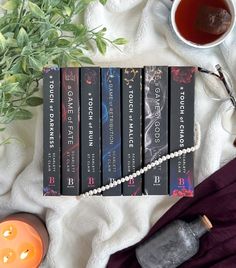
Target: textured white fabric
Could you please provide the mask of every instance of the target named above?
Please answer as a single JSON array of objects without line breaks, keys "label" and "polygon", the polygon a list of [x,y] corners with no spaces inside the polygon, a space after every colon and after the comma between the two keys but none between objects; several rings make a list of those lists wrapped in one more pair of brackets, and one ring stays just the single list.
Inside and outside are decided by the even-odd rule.
[{"label": "textured white fabric", "polygon": [[[108,260],[109,255],[138,241],[147,233],[150,228],[178,199],[167,197],[94,197],[81,200],[71,197],[42,197],[42,106],[36,110],[34,119],[24,122],[16,122],[9,127],[7,131],[0,134],[0,140],[12,136],[22,140],[24,144],[14,142],[10,145],[0,147],[0,217],[16,211],[23,211],[35,213],[45,219],[51,238],[50,248],[47,257],[41,267],[46,268],[104,268]],[[236,80],[236,28],[223,45],[213,49],[200,50],[187,47],[176,40],[172,35],[168,22],[169,11],[171,6],[170,0],[131,0],[127,1],[109,0],[105,7],[97,2],[91,4],[85,13],[85,23],[90,28],[94,28],[100,25],[107,26],[109,38],[126,37],[130,43],[120,51],[114,48],[109,48],[105,57],[100,55],[96,50],[91,55],[96,63],[101,66],[122,66],[165,65],[180,65],[191,64],[213,69],[217,62],[229,69]],[[198,76],[196,86],[196,103],[195,114],[196,120],[200,122],[202,129],[202,147],[195,155],[195,167],[196,183],[200,182],[224,164],[236,156],[236,151],[232,144],[234,137],[225,132],[221,126],[221,114],[231,104],[227,102],[222,104],[209,100],[204,92],[202,80]]]}]

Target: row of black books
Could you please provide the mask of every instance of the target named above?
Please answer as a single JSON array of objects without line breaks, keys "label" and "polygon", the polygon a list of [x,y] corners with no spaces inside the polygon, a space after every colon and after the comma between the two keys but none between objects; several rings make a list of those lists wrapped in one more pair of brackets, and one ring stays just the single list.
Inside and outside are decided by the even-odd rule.
[{"label": "row of black books", "polygon": [[[143,68],[103,68],[95,67],[69,68],[44,68],[44,185],[43,189],[44,195],[78,195],[85,192],[110,183],[124,176],[129,175],[149,163],[170,152],[192,146],[194,142],[194,99],[195,67],[147,66]],[[162,163],[144,174],[131,179],[123,184],[105,191],[103,195],[113,196],[152,195],[193,196],[194,185],[193,178],[193,154],[189,153]]]}]

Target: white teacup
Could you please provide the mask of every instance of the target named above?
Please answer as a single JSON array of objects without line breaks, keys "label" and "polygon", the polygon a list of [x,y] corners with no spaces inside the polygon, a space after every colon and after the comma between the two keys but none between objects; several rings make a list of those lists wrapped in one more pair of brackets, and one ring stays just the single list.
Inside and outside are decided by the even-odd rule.
[{"label": "white teacup", "polygon": [[216,46],[223,42],[226,38],[232,31],[235,25],[236,19],[236,11],[234,3],[232,0],[225,0],[229,8],[230,13],[232,17],[231,22],[231,24],[228,30],[222,35],[219,38],[212,42],[204,44],[198,44],[190,41],[184,38],[182,34],[179,31],[176,24],[175,17],[176,11],[181,1],[182,0],[174,0],[173,3],[171,11],[170,22],[171,20],[171,25],[174,31],[178,38],[186,44],[196,48],[208,48]]}]

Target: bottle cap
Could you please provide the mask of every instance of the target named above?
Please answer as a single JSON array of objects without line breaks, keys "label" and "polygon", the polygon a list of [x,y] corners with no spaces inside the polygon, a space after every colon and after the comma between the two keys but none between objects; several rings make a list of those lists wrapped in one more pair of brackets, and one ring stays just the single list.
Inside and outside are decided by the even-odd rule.
[{"label": "bottle cap", "polygon": [[202,221],[208,230],[212,229],[213,227],[212,223],[210,221],[206,215],[205,215],[203,216],[202,217]]}]

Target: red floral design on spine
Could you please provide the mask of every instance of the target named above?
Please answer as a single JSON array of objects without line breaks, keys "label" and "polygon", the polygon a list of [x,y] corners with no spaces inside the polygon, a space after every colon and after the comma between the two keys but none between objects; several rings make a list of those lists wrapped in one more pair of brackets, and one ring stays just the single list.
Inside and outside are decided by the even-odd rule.
[{"label": "red floral design on spine", "polygon": [[192,80],[193,74],[196,72],[197,68],[195,67],[180,68],[178,67],[173,67],[172,66],[171,71],[174,81],[178,82],[176,83],[186,84],[190,83]]},{"label": "red floral design on spine", "polygon": [[185,188],[184,188],[180,190],[177,189],[173,191],[172,196],[177,197],[193,197],[193,191],[191,190],[189,190]]},{"label": "red floral design on spine", "polygon": [[93,70],[88,69],[86,73],[85,74],[85,83],[89,85],[92,85],[96,83],[97,79],[97,73]]}]

